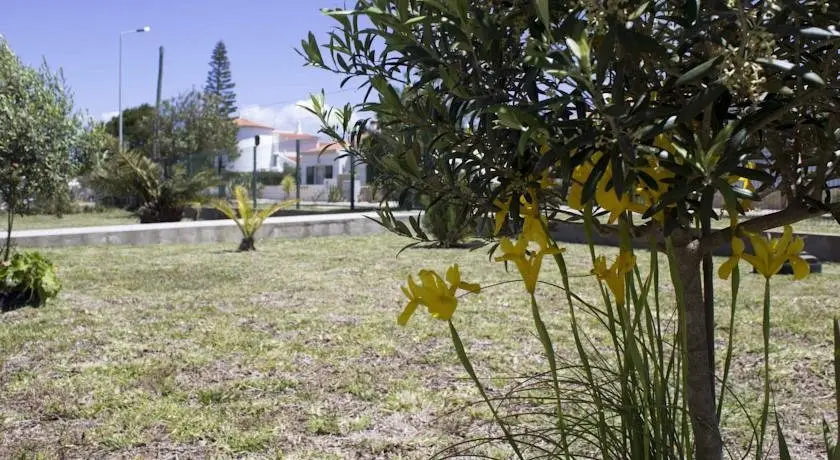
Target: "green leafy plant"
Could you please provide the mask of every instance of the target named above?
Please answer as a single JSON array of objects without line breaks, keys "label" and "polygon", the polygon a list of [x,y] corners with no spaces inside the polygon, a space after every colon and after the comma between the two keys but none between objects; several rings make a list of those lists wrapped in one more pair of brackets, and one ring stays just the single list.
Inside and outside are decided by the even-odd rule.
[{"label": "green leafy plant", "polygon": [[41,306],[49,299],[54,298],[61,291],[61,284],[57,278],[53,264],[45,258],[38,252],[18,252],[8,260],[0,262],[0,295],[4,300],[2,306],[4,310],[25,304],[30,304],[36,306]]},{"label": "green leafy plant", "polygon": [[112,196],[136,196],[139,201],[139,206],[135,212],[140,218],[141,223],[164,222],[173,222],[181,220],[185,208],[192,203],[208,201],[203,192],[218,182],[211,171],[203,171],[189,177],[183,168],[178,167],[174,168],[170,177],[164,179],[162,167],[141,153],[132,151],[120,153],[94,174],[93,182]]},{"label": "green leafy plant", "polygon": [[434,237],[437,246],[447,248],[458,246],[473,232],[474,226],[473,220],[469,215],[469,207],[452,203],[442,200],[429,204],[429,200],[426,200],[426,210],[421,219],[427,233]]},{"label": "green leafy plant", "polygon": [[327,198],[328,202],[336,202],[343,201],[344,197],[343,192],[340,186],[330,186],[328,196]]},{"label": "green leafy plant", "polygon": [[[544,384],[535,405],[548,400],[553,405],[527,410],[515,424],[498,406],[532,403],[508,392],[500,401],[490,401],[450,320],[457,304],[458,266],[443,277],[425,269],[405,287],[408,315],[423,304],[436,319],[448,320],[457,355],[491,410],[512,458],[659,458],[719,460],[733,449],[751,450],[757,460],[774,453],[770,397],[772,391],[770,279],[787,260],[799,280],[807,274],[808,266],[798,255],[805,246],[789,226],[815,215],[830,214],[840,223],[840,206],[831,192],[840,175],[836,154],[840,131],[840,32],[840,3],[823,1],[725,2],[674,1],[640,2],[358,0],[352,8],[324,10],[337,24],[321,44],[311,32],[298,50],[308,64],[346,77],[343,83],[368,88],[367,97],[356,105],[329,106],[321,92],[306,107],[323,123],[320,132],[393,180],[397,193],[413,191],[436,200],[464,203],[475,216],[495,214],[494,236],[503,255],[497,259],[519,270],[530,298],[536,334],[543,346],[546,372],[517,379],[522,386],[540,378]],[[738,336],[734,336],[738,261],[744,259],[766,278],[762,326],[760,409],[750,421],[751,439],[734,438],[721,409],[737,409],[731,381],[751,378],[730,370]],[[570,310],[594,315],[608,343],[595,342],[572,316],[576,359],[566,368],[553,350],[552,335],[564,334],[543,324],[535,288],[561,288]],[[597,303],[576,297],[573,285],[583,281],[569,273],[550,228],[558,222],[586,234],[603,299]],[[721,331],[715,328],[716,284],[713,251],[730,245],[733,256],[718,273],[733,280],[730,323],[722,372],[715,364]],[[665,284],[654,264],[647,271],[635,261],[641,247],[654,260],[666,253],[672,298],[658,301]],[[620,257],[609,268],[594,241],[596,232],[620,244]],[[745,213],[773,192],[784,198],[781,210],[755,218]],[[538,284],[541,263],[553,259],[562,279]],[[384,225],[410,235],[410,229],[386,208],[381,214]],[[757,235],[784,226],[786,236],[765,241]],[[409,219],[416,240],[423,237],[416,219]],[[727,219],[714,203],[721,196]]]},{"label": "green leafy plant", "polygon": [[251,251],[256,250],[255,243],[255,235],[262,225],[265,219],[278,211],[287,207],[292,203],[288,201],[274,204],[266,208],[260,209],[256,209],[252,206],[251,201],[245,188],[240,186],[234,188],[234,196],[236,204],[236,208],[232,207],[228,201],[218,200],[213,205],[227,217],[235,222],[242,234],[242,239],[238,248],[239,251]]},{"label": "green leafy plant", "polygon": [[280,184],[285,194],[285,197],[288,199],[293,189],[295,189],[297,184],[294,176],[290,174],[286,174],[283,178]]}]

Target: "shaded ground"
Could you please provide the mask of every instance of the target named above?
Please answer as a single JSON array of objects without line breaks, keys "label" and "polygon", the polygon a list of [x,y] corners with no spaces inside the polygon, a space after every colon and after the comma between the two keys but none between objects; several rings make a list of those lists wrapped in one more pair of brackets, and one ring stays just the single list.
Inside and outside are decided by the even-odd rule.
[{"label": "shaded ground", "polygon": [[[496,433],[485,409],[464,407],[479,398],[457,361],[444,323],[420,313],[403,329],[395,323],[404,301],[398,285],[420,268],[442,269],[454,262],[461,264],[464,280],[489,283],[511,279],[500,264],[488,262],[485,250],[409,250],[394,258],[406,241],[389,235],[259,242],[256,254],[231,253],[229,245],[72,248],[47,252],[57,263],[66,288],[58,300],[42,310],[24,309],[0,316],[0,458],[38,454],[76,458],[131,457],[156,458],[246,457],[253,458],[425,458],[450,442]],[[821,419],[830,414],[833,405],[830,318],[839,312],[835,287],[840,279],[840,266],[827,264],[823,274],[794,284],[787,276],[774,278],[773,363],[777,407],[786,424],[789,442],[797,458],[822,458]],[[522,287],[508,284],[464,300],[455,316],[463,339],[480,375],[524,374],[544,367]],[[751,410],[757,407],[761,360],[761,280],[744,273],[738,324],[734,381]],[[572,351],[563,294],[541,287],[544,317],[555,338],[557,351],[568,356]],[[573,276],[589,271],[587,248],[573,245],[566,253]],[[727,410],[725,424],[735,445],[741,440],[747,423]],[[582,297],[596,299],[596,286],[590,277],[577,279]],[[728,287],[720,286],[718,322],[728,319]],[[499,379],[490,384],[496,393],[506,384]],[[557,281],[556,269],[548,269],[546,279]],[[504,459],[503,451],[488,452]]]}]

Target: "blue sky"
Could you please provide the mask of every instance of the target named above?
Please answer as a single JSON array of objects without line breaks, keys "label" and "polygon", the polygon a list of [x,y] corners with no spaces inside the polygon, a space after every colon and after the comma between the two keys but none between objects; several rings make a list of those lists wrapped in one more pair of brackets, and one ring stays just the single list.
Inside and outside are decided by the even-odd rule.
[{"label": "blue sky", "polygon": [[294,50],[311,29],[322,40],[335,22],[320,13],[319,8],[343,6],[342,0],[253,0],[231,1],[209,0],[11,0],[4,3],[0,17],[0,30],[12,48],[27,64],[38,65],[43,57],[53,69],[62,68],[66,79],[73,92],[77,108],[98,119],[116,113],[118,105],[118,48],[120,31],[151,25],[151,32],[123,36],[123,108],[155,100],[158,48],[164,46],[164,69],[163,98],[194,88],[201,89],[204,85],[212,48],[220,38],[227,46],[241,114],[282,129],[293,129],[298,119],[308,131],[317,130],[317,123],[295,104],[308,98],[308,94],[325,89],[328,103],[339,105],[361,99],[355,87],[339,92],[340,78],[326,71],[303,66],[303,60]]}]

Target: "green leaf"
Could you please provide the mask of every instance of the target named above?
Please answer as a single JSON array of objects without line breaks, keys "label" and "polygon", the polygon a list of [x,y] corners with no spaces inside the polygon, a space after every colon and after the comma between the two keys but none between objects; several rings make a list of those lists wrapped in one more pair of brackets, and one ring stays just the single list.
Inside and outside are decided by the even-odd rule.
[{"label": "green leaf", "polygon": [[714,102],[726,92],[726,87],[719,84],[715,84],[706,88],[699,92],[687,102],[685,106],[680,112],[677,118],[677,122],[686,122],[692,119],[698,114],[715,103]]},{"label": "green leaf", "polygon": [[766,172],[762,170],[753,169],[744,167],[737,167],[730,170],[731,174],[751,180],[757,181],[763,183],[771,182],[773,180],[773,176]]},{"label": "green leaf", "polygon": [[548,0],[535,0],[539,16],[543,23],[550,36],[551,22],[549,8],[549,4]]},{"label": "green leaf", "polygon": [[413,236],[407,225],[403,222],[399,220],[395,219],[394,220],[393,222],[395,230],[404,236],[411,237]]},{"label": "green leaf", "polygon": [[829,30],[817,27],[810,27],[799,30],[801,34],[806,36],[820,38],[836,38],[840,37],[840,33],[836,30]]},{"label": "green leaf", "polygon": [[694,82],[703,78],[709,74],[715,67],[719,63],[723,60],[724,55],[719,55],[696,66],[678,78],[675,83],[676,86],[680,86]]},{"label": "green leaf", "polygon": [[700,0],[685,0],[683,7],[683,16],[685,20],[683,24],[685,26],[689,26],[694,24],[699,14],[700,4]]},{"label": "green leaf", "polygon": [[780,460],[792,460],[786,441],[779,422],[778,416],[776,416],[776,426],[777,434],[779,445],[779,452]]}]

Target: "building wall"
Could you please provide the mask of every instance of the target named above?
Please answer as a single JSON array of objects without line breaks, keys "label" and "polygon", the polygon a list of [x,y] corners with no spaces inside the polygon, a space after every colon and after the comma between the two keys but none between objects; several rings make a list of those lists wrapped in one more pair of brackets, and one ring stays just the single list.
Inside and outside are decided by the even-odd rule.
[{"label": "building wall", "polygon": [[257,170],[266,170],[271,169],[271,162],[273,138],[272,129],[248,127],[243,127],[238,129],[237,138],[239,157],[226,165],[227,169],[231,171],[243,172],[252,171],[254,155],[253,151],[256,135],[260,135],[260,144],[257,148]]}]

